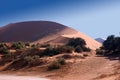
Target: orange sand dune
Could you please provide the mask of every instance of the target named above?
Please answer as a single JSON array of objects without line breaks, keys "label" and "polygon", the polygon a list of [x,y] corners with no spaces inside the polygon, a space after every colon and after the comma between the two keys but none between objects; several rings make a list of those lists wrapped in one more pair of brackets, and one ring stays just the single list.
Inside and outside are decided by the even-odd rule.
[{"label": "orange sand dune", "polygon": [[45,43],[43,42],[53,43],[58,44],[56,43],[62,44],[66,42],[70,38],[75,37],[79,37],[83,38],[86,42],[88,47],[92,49],[95,49],[101,46],[102,45],[93,39],[80,32],[73,29],[64,25],[54,22],[46,21],[27,21],[29,22],[24,22],[14,23],[7,25],[1,28],[0,29],[0,42],[5,42],[20,41],[24,41],[36,43]]}]

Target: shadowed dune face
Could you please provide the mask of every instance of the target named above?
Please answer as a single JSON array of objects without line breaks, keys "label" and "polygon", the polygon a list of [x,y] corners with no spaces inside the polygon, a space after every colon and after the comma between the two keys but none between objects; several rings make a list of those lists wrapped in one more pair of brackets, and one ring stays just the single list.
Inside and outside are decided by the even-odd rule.
[{"label": "shadowed dune face", "polygon": [[1,39],[0,37],[0,42],[3,41],[7,42],[14,41],[28,41],[32,42],[39,39],[40,38],[44,37],[44,36],[58,32],[64,29],[65,27],[66,29],[66,27],[60,24],[46,21],[33,21],[29,22],[25,22],[10,24],[1,28],[3,29],[0,31],[0,35]]},{"label": "shadowed dune face", "polygon": [[60,43],[58,44],[63,44],[71,38],[79,37],[83,38],[86,42],[88,47],[92,49],[95,49],[101,46],[101,44],[89,37],[84,34],[73,29],[58,23],[47,21],[30,21],[26,22],[23,22],[10,24],[5,26],[1,28],[0,29],[0,42],[4,41],[5,42],[20,41],[30,42],[37,43],[42,43],[46,42],[54,44],[55,42],[55,44]]}]

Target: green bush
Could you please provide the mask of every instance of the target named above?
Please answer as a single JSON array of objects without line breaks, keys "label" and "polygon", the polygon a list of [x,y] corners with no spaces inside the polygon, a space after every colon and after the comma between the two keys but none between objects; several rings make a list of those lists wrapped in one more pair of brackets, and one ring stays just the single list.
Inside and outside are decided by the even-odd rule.
[{"label": "green bush", "polygon": [[61,65],[58,61],[54,61],[49,65],[48,66],[48,70],[51,70],[58,69],[62,66]]},{"label": "green bush", "polygon": [[25,46],[30,46],[30,42],[25,42]]},{"label": "green bush", "polygon": [[46,48],[43,52],[39,54],[41,57],[44,56],[53,56],[58,54],[67,53],[73,53],[71,52],[75,49],[73,47],[69,46],[59,46],[55,48],[51,47]]},{"label": "green bush", "polygon": [[32,48],[36,48],[36,45],[34,44],[31,45]]},{"label": "green bush", "polygon": [[39,56],[35,55],[36,56],[25,56],[24,59],[24,63],[30,66],[35,66],[39,64]]},{"label": "green bush", "polygon": [[60,53],[72,53],[73,50],[74,52],[74,48],[70,46],[60,46],[56,48],[59,52]]},{"label": "green bush", "polygon": [[69,54],[64,54],[62,57],[62,58],[67,59],[69,59],[73,57]]},{"label": "green bush", "polygon": [[104,55],[105,51],[104,53],[104,50],[100,49],[96,49],[96,54],[99,55]]},{"label": "green bush", "polygon": [[67,46],[72,46],[75,50],[75,52],[80,52],[84,51],[87,52],[91,51],[91,49],[86,47],[86,43],[84,39],[80,38],[72,38],[68,41]]},{"label": "green bush", "polygon": [[90,56],[87,54],[83,54],[84,57]]},{"label": "green bush", "polygon": [[106,51],[108,53],[103,54],[106,55],[113,55],[117,57],[119,57],[120,53],[120,37],[116,37],[113,35],[109,35],[111,36],[108,36],[106,40],[103,42],[102,49]]},{"label": "green bush", "polygon": [[59,54],[61,52],[56,48],[49,47],[45,49],[42,55],[43,56],[53,56]]},{"label": "green bush", "polygon": [[83,46],[83,51],[88,52],[92,51],[91,50],[90,48],[84,47]]},{"label": "green bush", "polygon": [[2,43],[0,43],[0,53],[4,55],[5,53],[5,55],[10,53],[10,52],[7,47],[6,44]]},{"label": "green bush", "polygon": [[78,53],[83,51],[83,49],[79,46],[78,45],[75,49],[75,52],[79,52]]},{"label": "green bush", "polygon": [[65,63],[65,59],[64,58],[60,58],[57,60],[59,64],[60,63],[62,65],[66,64]]},{"label": "green bush", "polygon": [[45,48],[50,47],[50,44],[41,44],[41,46],[39,46]]},{"label": "green bush", "polygon": [[85,40],[81,38],[71,38],[67,44],[69,46],[73,46],[74,48],[78,46],[85,46],[86,44]]},{"label": "green bush", "polygon": [[21,49],[25,48],[25,43],[23,42],[13,42],[11,48],[14,49]]},{"label": "green bush", "polygon": [[65,65],[65,59],[64,58],[60,58],[54,61],[50,64],[48,66],[48,70],[51,70],[58,69],[62,66],[60,65]]}]

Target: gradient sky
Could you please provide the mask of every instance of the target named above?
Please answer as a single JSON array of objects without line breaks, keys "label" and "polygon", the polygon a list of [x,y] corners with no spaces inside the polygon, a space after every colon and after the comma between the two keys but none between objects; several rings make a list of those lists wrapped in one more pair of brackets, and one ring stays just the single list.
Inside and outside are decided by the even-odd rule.
[{"label": "gradient sky", "polygon": [[48,21],[52,21],[60,23],[66,25],[84,33],[89,36],[93,38],[101,37],[104,38],[111,34],[118,35],[119,35],[120,29],[120,0],[0,0],[0,26],[2,26],[12,23],[24,21],[44,20]]}]

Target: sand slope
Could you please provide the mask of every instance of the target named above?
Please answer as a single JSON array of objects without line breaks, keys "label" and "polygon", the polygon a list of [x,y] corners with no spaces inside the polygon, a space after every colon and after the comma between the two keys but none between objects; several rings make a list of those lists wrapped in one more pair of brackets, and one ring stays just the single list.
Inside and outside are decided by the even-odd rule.
[{"label": "sand slope", "polygon": [[[56,77],[52,80],[120,80],[120,76],[119,74],[115,74],[115,67],[114,69],[115,64],[119,64],[117,60],[110,61],[110,60],[103,57],[91,57],[87,59],[78,63],[74,63],[70,65],[72,66],[70,66],[68,72],[67,70],[67,74],[61,77]],[[119,70],[118,68],[117,70]]]},{"label": "sand slope", "polygon": [[14,23],[7,25],[1,28],[0,29],[0,42],[5,41],[3,42],[19,41],[24,41],[36,43],[42,43],[46,42],[54,44],[60,43],[58,44],[63,44],[68,41],[69,38],[75,37],[79,37],[83,38],[86,42],[88,47],[92,49],[95,49],[101,46],[102,45],[93,39],[80,32],[73,29],[64,25],[58,23],[47,21],[27,21],[29,22],[24,22]]}]

